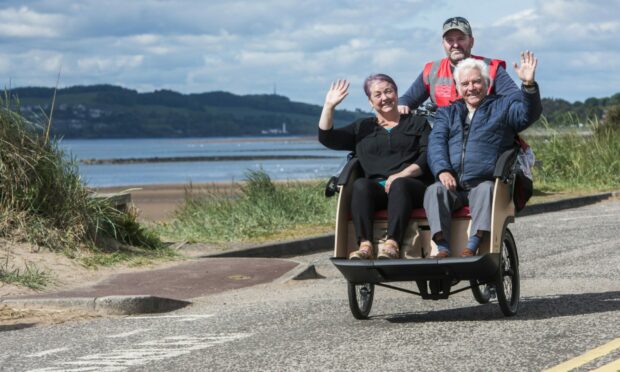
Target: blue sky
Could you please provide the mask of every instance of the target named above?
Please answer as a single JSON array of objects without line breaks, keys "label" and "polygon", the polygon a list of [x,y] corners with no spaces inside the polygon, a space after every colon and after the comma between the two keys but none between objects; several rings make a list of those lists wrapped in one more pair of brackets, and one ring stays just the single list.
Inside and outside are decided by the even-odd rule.
[{"label": "blue sky", "polygon": [[5,86],[54,86],[61,68],[60,87],[108,83],[144,91],[170,89],[185,93],[220,90],[242,94],[278,93],[299,101],[321,105],[330,80],[345,78],[351,80],[351,93],[341,107],[368,109],[369,105],[361,89],[362,80],[371,73],[382,72],[392,76],[403,92],[419,74],[425,62],[443,57],[441,45],[441,24],[448,17],[459,15],[470,19],[475,37],[474,54],[514,62],[520,50],[531,49],[540,58],[538,79],[544,97],[564,98],[570,101],[607,96],[620,92],[620,0],[514,0],[454,1],[402,0],[381,1],[359,0],[219,0],[215,1],[121,0],[66,0],[0,1],[0,75]]}]

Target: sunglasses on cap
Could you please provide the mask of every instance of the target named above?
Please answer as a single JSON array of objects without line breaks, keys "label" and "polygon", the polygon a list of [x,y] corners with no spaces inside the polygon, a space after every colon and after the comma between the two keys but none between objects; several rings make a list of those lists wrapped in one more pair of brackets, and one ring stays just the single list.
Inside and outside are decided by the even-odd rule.
[{"label": "sunglasses on cap", "polygon": [[452,26],[454,25],[455,26],[459,25],[459,23],[464,23],[468,25],[469,25],[469,23],[465,18],[461,17],[453,17],[446,20],[443,25],[444,27],[449,25]]}]

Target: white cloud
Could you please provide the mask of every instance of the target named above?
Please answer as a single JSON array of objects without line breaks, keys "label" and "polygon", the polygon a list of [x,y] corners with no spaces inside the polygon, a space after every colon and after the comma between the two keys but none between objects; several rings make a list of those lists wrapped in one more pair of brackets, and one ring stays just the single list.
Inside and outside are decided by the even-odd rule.
[{"label": "white cloud", "polygon": [[129,42],[133,42],[137,44],[146,45],[151,45],[156,44],[162,41],[162,37],[160,35],[152,34],[140,34],[136,35],[132,35],[126,38],[125,41]]},{"label": "white cloud", "polygon": [[520,27],[526,26],[528,24],[541,18],[537,13],[535,9],[525,9],[523,11],[508,15],[500,18],[491,25],[496,27],[507,26],[512,26],[517,25]]},{"label": "white cloud", "polygon": [[32,10],[27,7],[22,7],[18,8],[12,8],[0,9],[0,37],[35,38],[52,38],[57,37],[61,34],[64,17],[56,14],[46,14],[37,12]]},{"label": "white cloud", "polygon": [[77,66],[82,72],[89,73],[94,73],[111,72],[127,68],[132,69],[140,66],[144,60],[144,56],[140,55],[135,55],[131,56],[103,57],[92,57],[82,58],[77,60]]}]

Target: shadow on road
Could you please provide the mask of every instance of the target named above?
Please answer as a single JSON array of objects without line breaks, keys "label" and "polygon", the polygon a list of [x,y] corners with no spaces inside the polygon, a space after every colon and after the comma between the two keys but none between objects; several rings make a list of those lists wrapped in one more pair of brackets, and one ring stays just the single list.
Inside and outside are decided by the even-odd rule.
[{"label": "shadow on road", "polygon": [[[522,298],[517,315],[508,319],[515,320],[539,320],[559,317],[600,313],[620,310],[620,291],[577,294],[568,294],[542,297]],[[465,321],[500,320],[505,318],[501,312],[498,305],[494,302],[489,304],[428,312],[406,313],[384,316],[387,321],[396,323],[447,321]],[[384,318],[380,314],[377,318]]]},{"label": "shadow on road", "polygon": [[35,323],[16,323],[18,324],[0,325],[0,332],[19,330],[28,328],[33,327],[37,324]]}]

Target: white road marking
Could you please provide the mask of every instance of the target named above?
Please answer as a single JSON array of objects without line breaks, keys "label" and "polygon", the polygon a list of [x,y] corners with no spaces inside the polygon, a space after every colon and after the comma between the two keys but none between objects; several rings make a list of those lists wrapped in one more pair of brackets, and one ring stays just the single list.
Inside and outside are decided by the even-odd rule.
[{"label": "white road marking", "polygon": [[43,351],[36,353],[25,356],[31,358],[41,357],[57,353],[68,350],[67,346],[62,348],[52,349]]},{"label": "white road marking", "polygon": [[221,344],[245,338],[253,335],[248,333],[233,333],[231,334],[210,334],[199,336],[175,336],[158,339],[136,344],[134,348],[114,350],[106,353],[101,353],[84,356],[70,361],[53,363],[56,366],[32,370],[31,372],[87,371],[102,371],[107,372],[122,371],[128,368],[143,365],[148,363],[181,356],[200,350]]},{"label": "white road marking", "polygon": [[176,319],[180,319],[177,321],[192,321],[209,318],[215,316],[215,314],[198,314],[194,315],[173,315],[151,316],[138,316],[125,318],[128,319]]},{"label": "white road marking", "polygon": [[124,338],[137,334],[145,332],[150,330],[151,329],[138,328],[138,329],[131,331],[123,333],[112,335],[105,336],[108,338]]}]

